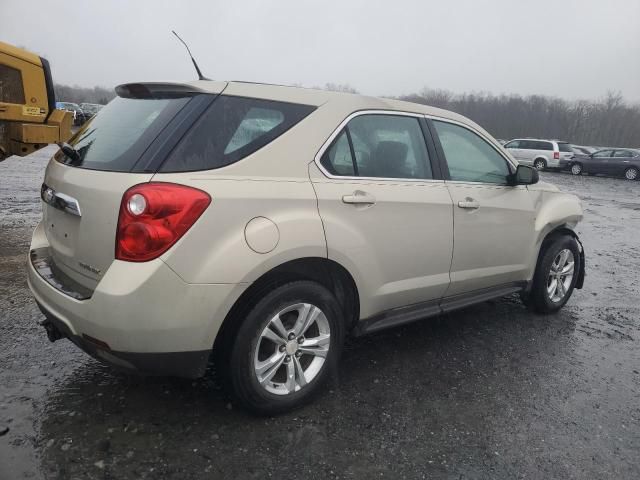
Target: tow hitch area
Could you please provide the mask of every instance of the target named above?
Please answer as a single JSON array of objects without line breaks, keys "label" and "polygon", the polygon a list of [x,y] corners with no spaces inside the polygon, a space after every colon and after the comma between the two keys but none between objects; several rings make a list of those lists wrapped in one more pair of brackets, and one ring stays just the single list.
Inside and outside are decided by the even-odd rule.
[{"label": "tow hitch area", "polygon": [[46,321],[42,323],[42,325],[46,331],[48,339],[52,342],[65,338],[63,334],[51,321]]}]

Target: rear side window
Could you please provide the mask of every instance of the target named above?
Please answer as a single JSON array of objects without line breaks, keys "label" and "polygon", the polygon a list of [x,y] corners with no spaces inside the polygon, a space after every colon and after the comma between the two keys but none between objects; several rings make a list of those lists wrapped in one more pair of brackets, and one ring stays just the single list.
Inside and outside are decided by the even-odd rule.
[{"label": "rear side window", "polygon": [[0,102],[18,104],[24,104],[25,100],[21,74],[20,70],[4,65],[0,65]]},{"label": "rear side window", "polygon": [[183,138],[161,167],[161,172],[177,172],[216,169],[236,162],[260,149],[281,135],[304,118],[316,108],[312,106],[266,100],[220,95]]},{"label": "rear side window", "polygon": [[567,152],[572,153],[573,151],[570,144],[566,143],[558,143],[559,151],[562,152]]},{"label": "rear side window", "polygon": [[322,157],[321,163],[328,172],[337,176],[353,176],[395,179],[433,179],[426,143],[418,119],[414,117],[395,115],[367,114],[358,116],[351,120]]},{"label": "rear side window", "polygon": [[137,99],[116,97],[88,122],[83,127],[69,142],[78,153],[80,159],[74,160],[65,156],[60,150],[55,158],[60,162],[87,169],[123,172],[131,171],[144,152],[167,124],[184,105],[189,101],[189,97],[166,99]]}]

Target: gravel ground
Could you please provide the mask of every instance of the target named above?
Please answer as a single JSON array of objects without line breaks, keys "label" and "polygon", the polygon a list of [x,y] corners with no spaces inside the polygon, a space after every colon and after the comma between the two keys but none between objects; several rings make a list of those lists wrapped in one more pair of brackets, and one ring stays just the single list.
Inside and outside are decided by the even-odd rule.
[{"label": "gravel ground", "polygon": [[546,172],[542,178],[582,197],[586,217],[578,230],[587,250],[588,274],[584,290],[576,292],[565,308],[557,315],[539,316],[529,313],[514,296],[348,342],[338,376],[316,402],[290,415],[269,419],[252,417],[229,402],[211,375],[195,382],[168,378],[142,378],[118,373],[92,359],[64,340],[51,345],[36,322],[41,316],[26,287],[25,260],[31,232],[40,215],[38,194],[47,158],[47,151],[24,159],[10,159],[0,164],[0,479],[43,478],[77,479],[296,478],[485,478],[640,479],[640,257],[637,253],[640,233],[640,183],[600,177],[578,177]]}]

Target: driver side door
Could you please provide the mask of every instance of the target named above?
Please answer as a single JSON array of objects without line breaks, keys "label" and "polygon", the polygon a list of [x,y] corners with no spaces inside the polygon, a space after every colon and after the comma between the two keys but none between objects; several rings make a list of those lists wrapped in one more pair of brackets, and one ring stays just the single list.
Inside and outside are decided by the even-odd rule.
[{"label": "driver side door", "polygon": [[509,177],[515,169],[495,147],[479,133],[463,125],[438,119],[430,121],[445,178],[445,182],[453,201],[454,227],[454,248],[450,272],[451,282],[445,296],[452,296],[493,287],[503,287],[514,286],[528,279],[534,241],[535,201],[525,185],[508,185]]}]

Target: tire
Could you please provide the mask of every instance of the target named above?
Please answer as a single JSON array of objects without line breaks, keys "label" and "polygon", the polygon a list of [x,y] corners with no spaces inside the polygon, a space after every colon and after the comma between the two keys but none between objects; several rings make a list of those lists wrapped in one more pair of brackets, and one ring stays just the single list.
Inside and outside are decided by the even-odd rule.
[{"label": "tire", "polygon": [[[227,365],[227,375],[234,395],[245,408],[257,414],[272,415],[286,412],[299,407],[310,401],[319,391],[336,368],[344,340],[344,319],[339,305],[332,293],[321,285],[311,281],[295,281],[276,288],[257,301],[243,321],[234,339]],[[306,323],[307,330],[300,328]],[[308,318],[310,323],[302,322]]]},{"label": "tire", "polygon": [[[529,298],[530,305],[537,313],[554,313],[564,306],[571,296],[580,273],[579,269],[581,268],[579,247],[577,242],[573,237],[566,235],[554,237],[543,244],[543,250],[537,266]],[[572,261],[571,278],[566,274],[570,260]],[[569,252],[565,258],[568,263],[559,265],[562,261],[562,255]],[[554,290],[554,279],[556,283]]]},{"label": "tire", "polygon": [[627,180],[637,180],[638,178],[638,169],[634,167],[629,167],[631,168],[626,169],[624,175]]},{"label": "tire", "polygon": [[582,166],[580,163],[576,162],[571,165],[571,173],[574,175],[581,175],[583,170]]},{"label": "tire", "polygon": [[533,164],[534,168],[535,168],[540,171],[545,170],[546,166],[546,161],[543,159],[536,159]]}]

